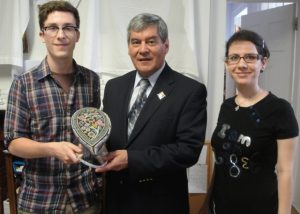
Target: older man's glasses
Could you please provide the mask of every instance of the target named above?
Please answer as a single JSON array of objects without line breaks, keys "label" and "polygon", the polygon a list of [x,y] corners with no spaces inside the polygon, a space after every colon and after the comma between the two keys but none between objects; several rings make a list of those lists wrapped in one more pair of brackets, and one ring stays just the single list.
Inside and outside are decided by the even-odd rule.
[{"label": "older man's glasses", "polygon": [[57,32],[61,29],[65,35],[65,36],[70,37],[74,36],[75,32],[78,31],[78,27],[74,26],[72,26],[68,25],[61,28],[57,26],[53,25],[55,26],[47,26],[43,28],[43,32],[47,35],[51,37],[54,37],[59,33]]},{"label": "older man's glasses", "polygon": [[225,57],[225,62],[231,65],[231,64],[235,64],[239,63],[239,61],[243,58],[246,63],[254,63],[258,61],[256,60],[262,59],[262,56],[258,54],[246,54],[242,57],[240,56],[236,54],[232,54],[227,57]]}]

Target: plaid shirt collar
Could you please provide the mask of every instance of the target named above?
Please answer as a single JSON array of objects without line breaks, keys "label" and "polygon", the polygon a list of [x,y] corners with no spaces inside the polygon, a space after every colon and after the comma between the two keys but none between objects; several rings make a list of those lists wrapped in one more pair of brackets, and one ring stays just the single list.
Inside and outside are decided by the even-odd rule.
[{"label": "plaid shirt collar", "polygon": [[[37,76],[37,80],[39,80],[39,81],[46,78],[51,75],[52,72],[51,71],[49,65],[47,61],[47,57],[44,58],[44,59],[37,68],[38,72]],[[73,58],[73,63],[75,75],[75,78],[80,75],[83,79],[84,77],[83,72],[78,65],[74,59]]]}]

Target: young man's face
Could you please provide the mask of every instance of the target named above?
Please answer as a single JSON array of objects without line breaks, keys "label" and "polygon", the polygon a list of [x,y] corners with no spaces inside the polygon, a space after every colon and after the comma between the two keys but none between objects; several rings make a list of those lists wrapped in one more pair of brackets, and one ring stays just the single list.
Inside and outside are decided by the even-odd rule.
[{"label": "young man's face", "polygon": [[[59,11],[55,11],[50,13],[44,23],[44,30],[40,32],[40,36],[42,40],[46,45],[48,53],[48,57],[52,58],[53,60],[58,59],[69,59],[73,57],[73,51],[75,47],[75,43],[78,42],[80,35],[79,31],[77,29],[76,22],[75,18],[72,13],[68,12]],[[60,29],[55,33],[57,27]]]},{"label": "young man's face", "polygon": [[128,47],[128,53],[135,67],[143,77],[147,77],[154,73],[160,68],[161,68],[165,60],[165,57],[168,52],[169,48],[169,43],[167,39],[164,43],[161,39],[158,34],[156,25],[152,25],[141,31],[137,32],[131,32]]}]

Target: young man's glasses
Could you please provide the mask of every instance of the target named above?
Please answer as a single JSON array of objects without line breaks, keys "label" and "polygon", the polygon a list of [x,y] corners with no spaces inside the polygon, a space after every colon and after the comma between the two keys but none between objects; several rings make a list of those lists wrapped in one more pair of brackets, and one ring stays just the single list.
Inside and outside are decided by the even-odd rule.
[{"label": "young man's glasses", "polygon": [[239,61],[243,58],[246,63],[255,63],[257,60],[262,59],[262,56],[258,54],[246,54],[242,57],[240,56],[236,54],[232,54],[227,57],[225,57],[225,62],[229,64],[235,64],[239,63]]},{"label": "young man's glasses", "polygon": [[58,33],[59,29],[60,31],[60,28],[67,37],[71,37],[74,36],[75,32],[78,31],[78,27],[74,26],[66,25],[68,26],[65,26],[61,28],[57,26],[47,26],[42,29],[45,34],[51,37],[55,37]]}]

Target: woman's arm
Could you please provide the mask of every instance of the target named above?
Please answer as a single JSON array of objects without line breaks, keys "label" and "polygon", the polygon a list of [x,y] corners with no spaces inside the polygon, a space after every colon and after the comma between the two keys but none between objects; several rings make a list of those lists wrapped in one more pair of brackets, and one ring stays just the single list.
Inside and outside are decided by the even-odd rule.
[{"label": "woman's arm", "polygon": [[290,214],[291,210],[292,198],[292,193],[293,187],[292,189],[293,170],[294,162],[296,151],[296,145],[298,140],[298,137],[293,138],[280,140],[277,140],[278,150],[277,164],[276,169],[277,167],[278,183],[278,193],[279,203],[278,214]]}]

